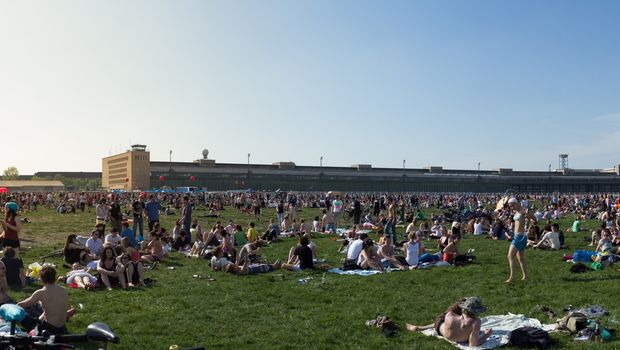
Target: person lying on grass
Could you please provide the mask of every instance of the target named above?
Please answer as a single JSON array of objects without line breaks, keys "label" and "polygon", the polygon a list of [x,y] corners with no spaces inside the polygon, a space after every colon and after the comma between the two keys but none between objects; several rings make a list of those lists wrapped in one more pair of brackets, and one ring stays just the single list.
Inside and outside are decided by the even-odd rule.
[{"label": "person lying on grass", "polygon": [[77,262],[72,264],[71,270],[67,272],[66,276],[58,277],[59,281],[64,281],[67,285],[74,284],[79,288],[86,290],[93,290],[96,288],[97,278],[89,273],[90,268],[84,268]]},{"label": "person lying on grass", "polygon": [[310,241],[308,235],[304,235],[299,238],[299,244],[291,248],[289,254],[289,258],[286,264],[283,264],[283,268],[290,270],[296,271],[300,271],[306,269],[313,269],[314,267],[313,254],[312,250],[309,246]]},{"label": "person lying on grass", "polygon": [[481,321],[478,317],[479,314],[485,312],[486,308],[482,304],[481,298],[476,297],[472,297],[463,299],[449,307],[447,311],[438,316],[434,323],[426,326],[418,326],[410,324],[406,324],[406,329],[410,331],[421,331],[429,329],[435,329],[437,334],[451,341],[459,343],[467,343],[472,347],[482,345],[492,334],[492,329],[486,329],[481,335]]},{"label": "person lying on grass", "polygon": [[213,251],[213,255],[211,259],[211,271],[219,271],[228,272],[234,274],[243,275],[263,273],[266,273],[280,268],[282,264],[278,260],[273,264],[250,264],[249,259],[245,259],[243,265],[240,266],[230,261],[225,257],[223,255],[223,248],[219,246]]}]

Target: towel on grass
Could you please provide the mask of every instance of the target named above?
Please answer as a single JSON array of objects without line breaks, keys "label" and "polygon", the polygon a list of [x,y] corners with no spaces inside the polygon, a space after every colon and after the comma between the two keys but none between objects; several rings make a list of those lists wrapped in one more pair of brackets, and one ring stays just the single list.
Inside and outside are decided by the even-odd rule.
[{"label": "towel on grass", "polygon": [[542,324],[539,320],[525,317],[524,315],[517,315],[509,313],[508,315],[494,315],[485,317],[481,319],[481,330],[483,331],[488,328],[493,328],[493,333],[482,346],[474,347],[467,346],[466,343],[456,343],[438,335],[436,331],[433,329],[422,331],[423,334],[429,336],[434,336],[438,338],[443,339],[451,343],[458,348],[466,350],[485,349],[494,349],[509,344],[510,333],[515,329],[526,326],[537,327],[549,332],[555,330],[557,324]]},{"label": "towel on grass", "polygon": [[385,271],[371,270],[343,270],[340,268],[332,268],[328,270],[328,272],[333,273],[344,275],[351,275],[368,276],[378,274],[385,272],[400,271],[399,269],[390,268]]}]

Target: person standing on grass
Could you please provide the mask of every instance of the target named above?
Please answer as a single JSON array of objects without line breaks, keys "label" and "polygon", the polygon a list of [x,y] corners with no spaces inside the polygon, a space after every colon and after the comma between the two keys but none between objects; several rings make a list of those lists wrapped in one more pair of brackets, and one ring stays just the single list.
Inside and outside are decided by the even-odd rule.
[{"label": "person standing on grass", "polygon": [[4,221],[0,221],[0,223],[2,230],[2,234],[0,235],[2,238],[2,246],[7,247],[13,247],[18,257],[19,254],[20,242],[19,237],[19,233],[21,230],[21,221],[18,214],[18,207],[17,203],[13,202],[7,202],[5,205],[5,214]]},{"label": "person standing on grass", "polygon": [[99,202],[99,203],[96,207],[96,225],[103,225],[103,231],[105,231],[105,227],[109,217],[109,208],[106,204],[106,201],[103,197]]},{"label": "person standing on grass", "polygon": [[138,236],[138,240],[143,241],[143,227],[144,229],[143,220],[143,216],[145,209],[144,194],[140,194],[138,199],[132,203],[133,219],[133,226],[134,236],[137,232]]},{"label": "person standing on grass", "polygon": [[183,225],[183,228],[186,234],[185,239],[186,244],[191,246],[191,236],[190,232],[192,219],[192,206],[189,200],[189,196],[183,196],[183,204],[181,221]]},{"label": "person standing on grass", "polygon": [[508,252],[508,258],[510,273],[509,278],[504,282],[511,283],[514,281],[515,269],[515,264],[514,259],[516,255],[520,265],[522,273],[522,281],[526,281],[528,276],[527,264],[526,263],[524,253],[527,243],[527,236],[525,232],[525,224],[526,216],[529,217],[533,224],[536,224],[536,218],[523,207],[515,197],[508,199],[508,207],[514,215],[513,218],[515,223],[514,226],[514,236]]},{"label": "person standing on grass", "polygon": [[[111,224],[112,227],[116,227],[119,231],[119,233],[122,228],[123,215],[121,206],[119,200],[118,196],[113,196],[112,195],[111,204],[109,208],[109,216]],[[105,232],[105,227],[104,230]]]},{"label": "person standing on grass", "polygon": [[160,216],[161,204],[157,200],[153,194],[150,194],[149,198],[149,202],[145,206],[145,210],[147,215],[149,232],[153,230],[154,225],[160,221]]},{"label": "person standing on grass", "polygon": [[393,243],[394,241],[395,243],[397,239],[396,234],[396,222],[397,218],[396,213],[396,205],[395,205],[392,197],[388,197],[387,201],[388,205],[388,216],[387,221],[385,225],[385,234],[386,236],[391,234]]}]

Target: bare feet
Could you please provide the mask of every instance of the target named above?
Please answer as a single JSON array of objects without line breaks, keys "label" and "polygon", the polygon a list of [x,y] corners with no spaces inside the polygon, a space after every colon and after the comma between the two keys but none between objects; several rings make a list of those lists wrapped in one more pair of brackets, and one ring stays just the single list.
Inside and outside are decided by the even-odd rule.
[{"label": "bare feet", "polygon": [[419,327],[415,325],[409,324],[407,322],[406,327],[406,329],[413,332],[419,331],[418,330]]},{"label": "bare feet", "polygon": [[129,282],[131,283],[128,283],[128,287],[131,288],[135,287],[133,283]]},{"label": "bare feet", "polygon": [[505,281],[503,282],[508,283],[512,283],[515,281],[511,278],[510,278]]}]

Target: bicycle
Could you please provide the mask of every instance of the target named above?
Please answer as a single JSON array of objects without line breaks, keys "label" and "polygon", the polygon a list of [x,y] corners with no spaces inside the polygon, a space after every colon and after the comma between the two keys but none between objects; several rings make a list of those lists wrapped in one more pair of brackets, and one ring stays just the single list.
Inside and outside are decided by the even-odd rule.
[{"label": "bicycle", "polygon": [[16,325],[26,317],[26,312],[22,307],[12,304],[5,304],[0,307],[0,317],[11,324],[10,334],[0,334],[0,349],[14,350],[27,349],[73,349],[76,347],[71,344],[96,342],[103,343],[102,349],[107,349],[107,343],[119,344],[120,338],[105,323],[97,322],[90,324],[87,328],[85,333],[81,334],[74,334],[52,335],[45,331],[40,335],[35,336],[22,333],[16,333]]}]

